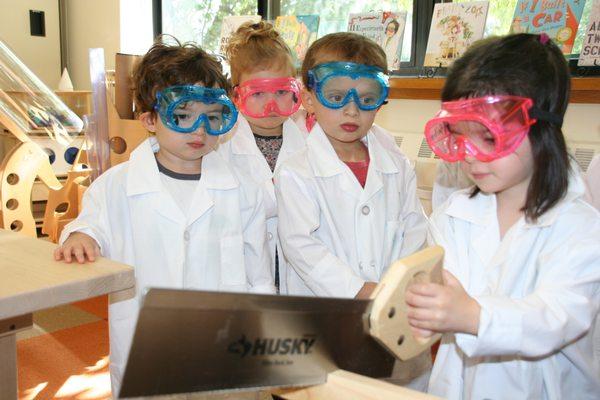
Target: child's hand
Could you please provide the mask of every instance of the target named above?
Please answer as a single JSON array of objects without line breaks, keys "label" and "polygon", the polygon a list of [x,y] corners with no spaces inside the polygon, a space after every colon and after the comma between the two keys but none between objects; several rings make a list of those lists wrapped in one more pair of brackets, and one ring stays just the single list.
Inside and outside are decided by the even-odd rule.
[{"label": "child's hand", "polygon": [[59,262],[62,258],[67,263],[71,263],[73,259],[76,259],[78,263],[85,263],[87,258],[90,262],[94,262],[96,257],[100,256],[100,249],[98,243],[93,238],[86,234],[79,232],[71,233],[64,244],[56,249],[54,253],[54,259]]},{"label": "child's hand", "polygon": [[427,337],[433,332],[449,332],[466,333],[477,335],[479,323],[480,307],[476,300],[469,296],[460,283],[450,272],[443,270],[444,285],[431,283],[423,284],[416,283],[409,286],[406,293],[407,313],[409,323],[417,335]]},{"label": "child's hand", "polygon": [[374,290],[376,288],[377,284],[376,282],[366,282],[356,295],[355,298],[358,299],[369,299],[371,294]]}]

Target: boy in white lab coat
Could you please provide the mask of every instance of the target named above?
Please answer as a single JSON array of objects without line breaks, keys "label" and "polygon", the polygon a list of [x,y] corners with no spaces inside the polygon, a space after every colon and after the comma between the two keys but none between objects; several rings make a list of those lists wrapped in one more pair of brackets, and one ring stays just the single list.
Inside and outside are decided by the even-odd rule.
[{"label": "boy in white lab coat", "polygon": [[54,258],[77,262],[93,261],[99,255],[135,266],[136,290],[133,298],[111,304],[109,311],[110,343],[110,369],[113,394],[117,396],[131,343],[142,295],[147,287],[157,287],[274,293],[267,243],[262,191],[241,171],[232,168],[213,150],[219,135],[228,131],[234,125],[237,112],[226,94],[228,86],[218,61],[199,48],[188,44],[181,46],[156,43],[142,59],[134,74],[136,104],[141,112],[140,120],[153,135],[132,152],[129,161],[111,168],[94,181],[85,194],[82,213],[64,229]]},{"label": "boy in white lab coat", "polygon": [[277,246],[278,241],[277,228],[277,206],[273,183],[273,172],[286,159],[305,145],[306,133],[300,130],[290,117],[297,111],[300,105],[300,85],[296,78],[291,52],[282,38],[270,23],[262,21],[257,23],[244,23],[231,37],[225,52],[231,68],[231,79],[234,86],[233,99],[240,112],[236,126],[227,134],[222,137],[219,152],[232,164],[249,172],[254,182],[262,187],[264,192],[268,239],[272,263],[271,266],[277,287],[282,294],[287,293],[286,280],[281,278],[286,276],[286,262]]},{"label": "boy in white lab coat", "polygon": [[[302,68],[304,107],[316,116],[316,123],[307,139],[306,148],[293,155],[280,166],[275,176],[275,188],[279,209],[279,232],[282,249],[289,264],[286,278],[289,295],[367,298],[391,263],[420,249],[426,239],[426,220],[416,193],[416,176],[406,157],[398,151],[392,151],[380,138],[388,133],[373,125],[377,110],[386,101],[388,90],[386,54],[376,43],[352,32],[327,35],[313,43],[307,52]],[[426,371],[428,354],[421,365],[412,365],[412,374],[404,382]],[[423,385],[414,387],[424,389]]]}]

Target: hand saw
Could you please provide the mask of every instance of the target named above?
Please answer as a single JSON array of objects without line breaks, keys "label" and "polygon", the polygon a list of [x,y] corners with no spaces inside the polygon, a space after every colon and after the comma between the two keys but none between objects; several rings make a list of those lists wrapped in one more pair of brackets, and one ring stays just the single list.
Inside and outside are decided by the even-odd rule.
[{"label": "hand saw", "polygon": [[281,296],[166,289],[150,289],[146,295],[139,316],[119,397],[134,397],[199,392],[214,392],[306,386],[325,383],[328,373],[340,369],[376,378],[389,377],[396,358],[407,360],[423,352],[439,339],[439,335],[425,339],[412,336],[406,317],[404,295],[407,286],[415,280],[441,282],[442,247],[431,247],[391,264],[369,300]]}]

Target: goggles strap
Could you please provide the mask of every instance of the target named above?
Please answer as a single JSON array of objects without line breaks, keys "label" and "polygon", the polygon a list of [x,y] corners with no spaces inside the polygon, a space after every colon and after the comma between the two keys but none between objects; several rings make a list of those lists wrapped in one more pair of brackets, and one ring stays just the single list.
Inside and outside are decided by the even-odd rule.
[{"label": "goggles strap", "polygon": [[559,128],[562,127],[563,121],[563,117],[555,113],[550,112],[542,110],[534,106],[529,110],[530,116],[535,119],[549,122],[558,126]]}]

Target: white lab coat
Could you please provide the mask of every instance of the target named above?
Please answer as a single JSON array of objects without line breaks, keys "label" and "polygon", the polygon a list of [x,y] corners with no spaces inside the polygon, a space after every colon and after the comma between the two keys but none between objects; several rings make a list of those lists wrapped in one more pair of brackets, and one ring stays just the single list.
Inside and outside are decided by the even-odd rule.
[{"label": "white lab coat", "polygon": [[202,173],[187,216],[181,210],[162,184],[153,150],[158,148],[155,138],[150,138],[138,146],[131,154],[129,161],[112,168],[95,180],[84,195],[82,212],[76,219],[65,227],[60,240],[62,244],[71,232],[81,231],[91,236],[99,243],[104,257],[135,266],[136,297],[111,304],[109,310],[110,346],[110,368],[113,393],[117,396],[131,344],[138,313],[145,290],[150,287],[273,293],[274,289],[269,264],[262,192],[258,187],[248,183],[241,173],[229,167],[219,154],[212,152],[203,157]]},{"label": "white lab coat", "polygon": [[500,240],[495,195],[480,193],[470,200],[468,188],[454,193],[446,204],[434,212],[431,218],[432,240],[446,249],[444,267],[457,277],[467,291],[481,306],[478,336],[466,334],[444,334],[434,365],[428,391],[448,399],[551,399],[598,399],[600,395],[600,328],[597,317],[600,304],[600,214],[583,200],[584,187],[582,179],[575,174],[571,178],[568,193],[557,205],[540,217],[536,223],[527,223],[522,217]]},{"label": "white lab coat", "polygon": [[[273,276],[275,276],[275,257],[278,240],[277,227],[277,203],[274,190],[273,179],[273,174],[266,160],[257,145],[250,126],[246,119],[240,115],[234,129],[224,137],[218,151],[227,161],[238,169],[246,170],[255,184],[263,188],[265,202],[267,233],[271,259],[271,268]],[[276,169],[290,156],[305,146],[306,136],[290,118],[283,123],[283,142],[276,163]],[[280,293],[287,293],[285,278],[286,274],[286,262],[281,251],[277,251],[280,279]]]},{"label": "white lab coat", "polygon": [[316,123],[307,140],[306,148],[295,154],[282,164],[275,176],[275,187],[279,208],[279,227],[280,243],[289,265],[287,272],[288,295],[354,297],[366,281],[378,282],[388,266],[397,259],[419,250],[424,243],[426,235],[426,220],[416,193],[416,176],[407,159],[398,152],[388,151],[376,137],[386,133],[374,125],[366,136],[370,158],[370,164],[364,190],[360,185],[352,171],[339,159],[321,127]]},{"label": "white lab coat", "polygon": [[588,167],[585,177],[586,182],[587,186],[587,194],[588,200],[596,209],[600,210],[600,154],[597,154],[592,160]]}]

